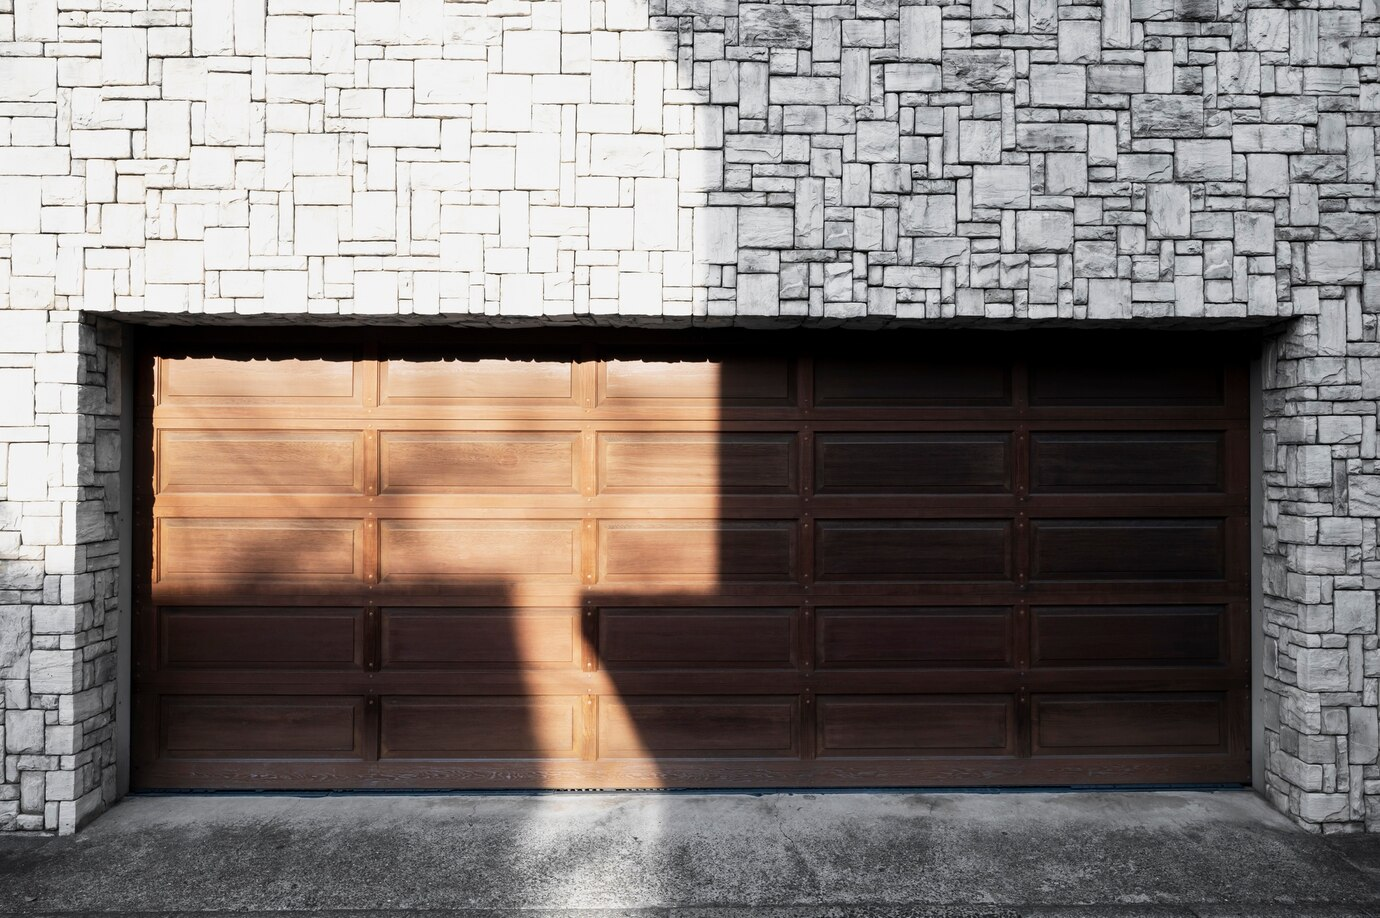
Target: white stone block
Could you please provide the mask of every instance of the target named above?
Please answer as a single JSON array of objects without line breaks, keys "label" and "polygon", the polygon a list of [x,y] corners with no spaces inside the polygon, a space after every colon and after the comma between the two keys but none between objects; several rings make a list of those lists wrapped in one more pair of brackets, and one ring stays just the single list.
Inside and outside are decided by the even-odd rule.
[{"label": "white stone block", "polygon": [[[0,368],[0,427],[26,427],[32,425],[34,420],[34,371],[28,368]],[[10,500],[43,498],[27,498],[16,495],[13,490],[16,483],[14,457],[14,451],[20,447],[17,443],[11,446],[10,483]]]},{"label": "white stone block", "polygon": [[100,69],[102,82],[107,85],[142,85],[147,82],[148,74],[147,47],[147,29],[126,27],[101,29],[101,48]]},{"label": "white stone block", "polygon": [[207,88],[208,95],[203,129],[206,144],[213,146],[245,146],[251,142],[253,115],[251,104],[251,80],[249,74],[216,72],[208,75]]},{"label": "white stone block", "polygon": [[56,0],[16,0],[13,6],[14,20],[14,39],[19,42],[40,41],[55,41],[58,37],[58,13]]},{"label": "white stone block", "polygon": [[[57,236],[49,234],[37,234],[33,235],[16,235],[11,238],[11,274],[17,276],[42,277],[52,277],[57,269]],[[0,311],[0,316],[6,315]]]},{"label": "white stone block", "polygon": [[206,229],[204,239],[204,268],[209,271],[243,271],[249,269],[249,228],[235,227],[224,228],[214,227]]},{"label": "white stone block", "polygon": [[506,31],[503,40],[503,69],[504,73],[532,74],[560,72],[561,56],[561,35],[559,31],[540,30]]},{"label": "white stone block", "polygon": [[[49,448],[47,443],[14,443],[9,446],[6,479],[8,500],[13,501],[44,501],[48,499],[50,486],[60,483],[60,462],[56,469],[49,462]],[[33,420],[34,398],[33,371],[28,369],[0,369],[0,392],[7,396],[0,400],[0,417],[7,419],[0,422],[4,426],[30,426]]]},{"label": "white stone block", "polygon": [[356,273],[354,277],[354,312],[358,314],[389,315],[398,313],[398,274],[387,272],[369,271]]},{"label": "white stone block", "polygon": [[532,125],[532,77],[524,75],[490,74],[485,102],[486,127],[492,131],[528,131]]},{"label": "white stone block", "polygon": [[371,147],[440,147],[440,121],[435,118],[387,118],[371,119],[369,123],[368,140]]},{"label": "white stone block", "polygon": [[191,38],[193,54],[200,57],[234,54],[234,29],[235,23],[234,0],[192,0],[191,11]]},{"label": "white stone block", "polygon": [[399,43],[401,6],[399,2],[360,2],[355,4],[355,22],[356,42],[362,45],[394,45]]},{"label": "white stone block", "polygon": [[57,61],[51,58],[9,57],[0,56],[0,101],[11,102],[55,102],[57,98]]},{"label": "white stone block", "polygon": [[[694,255],[699,264],[735,264],[738,256],[738,209],[731,207],[703,207],[694,209]],[[790,213],[786,211],[786,232],[793,230]]]},{"label": "white stone block", "polygon": [[415,98],[418,103],[461,104],[485,103],[488,83],[488,71],[485,62],[468,60],[418,60],[415,65]]},{"label": "white stone block", "polygon": [[203,243],[196,241],[149,240],[145,249],[145,276],[148,283],[163,284],[198,284],[204,282]]},{"label": "white stone block", "polygon": [[591,137],[590,174],[624,177],[661,177],[664,170],[665,143],[662,137],[654,135],[620,135],[596,134]]},{"label": "white stone block", "polygon": [[185,101],[166,101],[152,100],[147,103],[146,155],[151,158],[186,159],[190,153],[190,104]]},{"label": "white stone block", "polygon": [[39,310],[31,311],[20,311],[12,310],[0,310],[0,353],[25,353],[36,354],[46,351],[47,312]]},{"label": "white stone block", "polygon": [[389,191],[356,192],[352,199],[353,238],[359,240],[390,240],[396,237],[397,214],[396,193]]},{"label": "white stone block", "polygon": [[477,190],[508,190],[514,188],[515,178],[515,147],[477,147],[473,151],[470,167],[470,186]]},{"label": "white stone block", "polygon": [[517,139],[515,158],[515,187],[524,190],[551,190],[559,188],[561,135],[556,133],[542,134],[521,134]]},{"label": "white stone block", "polygon": [[399,38],[401,43],[409,45],[439,45],[444,42],[444,24],[443,0],[402,0],[400,5]]},{"label": "white stone block", "polygon": [[294,251],[296,255],[335,255],[339,253],[339,218],[337,209],[332,206],[296,206],[295,210],[293,231]]},{"label": "white stone block", "polygon": [[354,74],[356,63],[354,33],[349,30],[322,30],[312,31],[310,40],[312,72],[327,74],[333,73]]},{"label": "white stone block", "polygon": [[624,250],[633,248],[633,214],[630,208],[591,208],[589,212],[589,245],[592,250]]},{"label": "white stone block", "polygon": [[145,237],[146,210],[143,205],[125,204],[106,204],[101,207],[101,228],[100,241],[101,245],[113,247],[138,247],[144,245]]},{"label": "white stone block", "polygon": [[647,250],[674,249],[677,245],[677,238],[679,219],[677,183],[673,180],[638,178],[635,183],[634,228],[634,248]]},{"label": "white stone block", "polygon": [[1186,238],[1191,234],[1190,189],[1183,185],[1156,183],[1146,185],[1146,203],[1148,215],[1147,232],[1153,238]]},{"label": "white stone block", "polygon": [[900,59],[907,61],[922,61],[935,62],[941,60],[942,35],[941,8],[937,6],[905,6],[900,9]]}]

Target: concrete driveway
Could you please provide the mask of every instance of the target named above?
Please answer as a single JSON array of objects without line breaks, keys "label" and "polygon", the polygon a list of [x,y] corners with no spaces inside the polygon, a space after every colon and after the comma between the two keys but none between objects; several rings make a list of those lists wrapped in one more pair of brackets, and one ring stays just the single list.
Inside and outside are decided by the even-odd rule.
[{"label": "concrete driveway", "polygon": [[794,918],[947,918],[1229,916],[1380,916],[1380,836],[1319,837],[1302,832],[1248,792],[921,794],[908,793],[480,796],[150,796],[129,798],[77,837],[0,839],[0,911],[13,915],[218,913],[383,915],[554,916],[571,909],[588,918],[731,918],[750,914]]}]

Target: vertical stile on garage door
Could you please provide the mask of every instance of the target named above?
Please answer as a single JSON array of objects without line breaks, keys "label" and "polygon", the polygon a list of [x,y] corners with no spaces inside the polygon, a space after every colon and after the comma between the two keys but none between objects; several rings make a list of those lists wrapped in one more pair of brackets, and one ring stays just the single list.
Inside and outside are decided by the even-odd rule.
[{"label": "vertical stile on garage door", "polygon": [[[1057,338],[664,334],[455,334],[286,335],[265,348],[248,335],[151,334],[141,390],[141,570],[136,629],[137,784],[144,787],[353,786],[512,787],[946,785],[1246,780],[1245,377],[1229,346],[1203,343],[1161,395],[1123,337],[1067,348]],[[263,490],[225,478],[242,463],[321,462],[327,440],[342,464],[352,435],[363,452],[358,492],[338,464],[335,491],[308,483]],[[279,359],[351,353],[349,396],[340,365],[312,371],[338,389],[296,390]],[[319,574],[264,555],[263,527],[297,533]],[[186,361],[202,387],[171,394],[154,371],[161,361]],[[1156,627],[1183,632],[1179,656],[1133,645]],[[1137,455],[1169,457],[1181,443],[1183,471],[1149,472]],[[342,553],[350,524],[359,527],[359,571],[346,573]],[[1035,364],[1064,388],[1035,403]],[[1035,489],[1035,437],[1043,438],[1042,473],[1065,483]],[[1094,463],[1101,455],[1143,484],[1127,488]],[[163,578],[154,542],[171,540],[178,557]],[[1163,561],[1140,559],[1115,546],[1165,546]],[[249,382],[252,397],[223,394],[261,371],[282,383]],[[171,490],[161,490],[163,450],[176,459]],[[715,484],[692,461],[712,446]],[[354,718],[358,749],[330,731]],[[1126,349],[1125,370],[1095,358]],[[1176,538],[1211,556],[1174,555]],[[473,370],[497,389],[454,381]],[[558,568],[568,532],[571,576]],[[212,468],[192,469],[190,456],[210,456]],[[615,487],[607,462],[623,462]],[[718,557],[702,556],[713,533]]]}]

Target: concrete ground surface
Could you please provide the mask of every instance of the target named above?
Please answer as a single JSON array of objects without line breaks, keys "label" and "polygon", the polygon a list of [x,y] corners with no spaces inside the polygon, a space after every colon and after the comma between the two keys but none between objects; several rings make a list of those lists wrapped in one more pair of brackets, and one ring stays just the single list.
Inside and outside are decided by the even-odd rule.
[{"label": "concrete ground surface", "polygon": [[194,915],[243,914],[333,918],[843,918],[1263,918],[1380,916],[1380,835],[1316,836],[1299,830],[1248,791],[975,794],[853,793],[482,796],[143,796],[129,798],[74,838],[0,838],[0,913],[7,915]]}]

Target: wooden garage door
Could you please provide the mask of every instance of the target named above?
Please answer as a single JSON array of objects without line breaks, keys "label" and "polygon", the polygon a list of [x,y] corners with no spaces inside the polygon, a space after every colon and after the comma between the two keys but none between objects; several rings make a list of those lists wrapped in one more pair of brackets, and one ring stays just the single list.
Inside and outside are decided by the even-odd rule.
[{"label": "wooden garage door", "polygon": [[136,786],[147,788],[945,786],[1247,781],[1247,400],[1241,348],[1215,336],[939,335],[932,333],[516,334],[440,331],[411,335],[227,333],[150,336],[143,359],[141,585],[136,616]]}]

